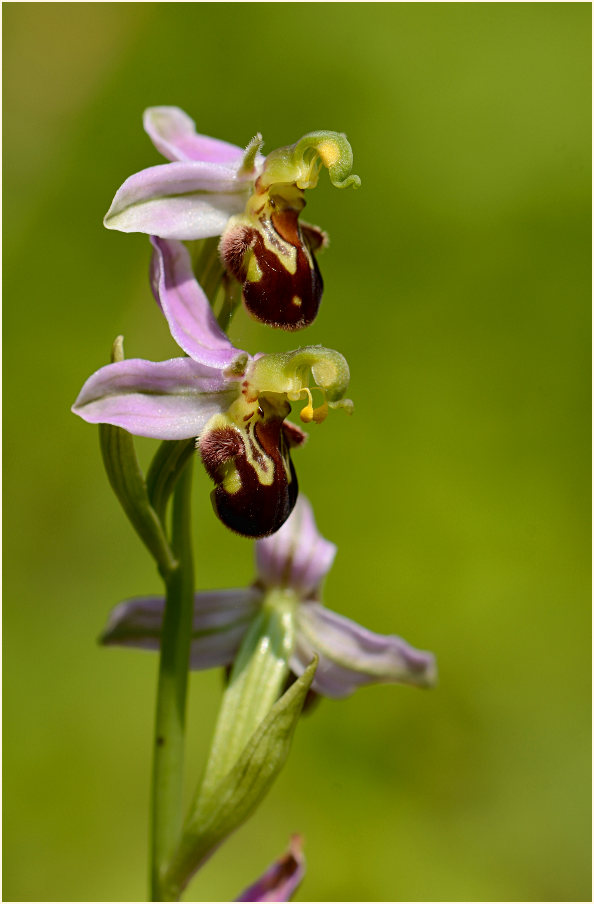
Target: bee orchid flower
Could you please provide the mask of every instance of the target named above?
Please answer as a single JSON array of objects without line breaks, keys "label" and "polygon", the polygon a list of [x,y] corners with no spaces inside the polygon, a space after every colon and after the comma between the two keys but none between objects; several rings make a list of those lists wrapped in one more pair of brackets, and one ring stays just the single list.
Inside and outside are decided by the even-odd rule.
[{"label": "bee orchid flower", "polygon": [[[196,445],[206,469],[216,486],[211,498],[216,512],[225,525],[245,536],[263,536],[275,532],[288,517],[297,499],[298,486],[289,450],[304,443],[305,432],[286,420],[293,402],[306,401],[299,415],[304,423],[323,421],[330,408],[352,409],[351,401],[343,398],[350,378],[347,362],[339,352],[312,345],[288,353],[251,355],[234,347],[217,323],[206,297],[193,274],[189,252],[181,242],[153,238],[154,254],[152,273],[156,296],[175,340],[187,356],[159,362],[128,358],[102,367],[85,382],[72,410],[89,423],[105,423],[120,427],[133,434],[165,440],[196,438]],[[312,390],[321,393],[321,403],[314,408]]]},{"label": "bee orchid flower", "polygon": [[293,330],[309,325],[317,314],[324,286],[314,253],[328,242],[321,229],[300,222],[299,216],[305,205],[304,190],[316,187],[321,167],[326,167],[334,187],[359,186],[359,177],[351,174],[353,155],[345,134],[329,131],[311,132],[290,146],[273,150],[266,158],[261,154],[262,138],[258,134],[244,150],[227,142],[197,134],[194,122],[178,107],[151,107],[144,112],[144,128],[155,146],[170,162],[145,169],[129,177],[118,190],[104,220],[105,227],[125,232],[141,232],[167,239],[194,240],[221,235],[220,254],[223,267],[241,283],[243,303],[252,317],[274,327]]},{"label": "bee orchid flower", "polygon": [[[337,547],[319,535],[309,501],[301,494],[291,516],[274,536],[258,540],[255,547],[257,578],[251,587],[196,593],[194,599],[194,618],[189,667],[195,670],[227,665],[232,662],[251,623],[263,607],[282,607],[295,621],[295,644],[289,660],[291,671],[297,676],[301,676],[315,655],[320,659],[311,688],[317,693],[332,698],[344,698],[361,686],[373,683],[396,683],[428,687],[436,683],[435,657],[429,652],[417,650],[398,636],[377,634],[323,606],[321,602],[321,585],[334,560]],[[101,640],[103,644],[159,650],[164,601],[162,597],[142,597],[123,602],[114,609]]]}]

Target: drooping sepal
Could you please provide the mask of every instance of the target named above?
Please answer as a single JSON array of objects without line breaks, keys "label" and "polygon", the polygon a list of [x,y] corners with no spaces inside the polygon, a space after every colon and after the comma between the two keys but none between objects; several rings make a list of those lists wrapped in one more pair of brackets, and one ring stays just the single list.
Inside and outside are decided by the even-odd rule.
[{"label": "drooping sepal", "polygon": [[313,689],[327,697],[342,698],[351,694],[358,688],[373,683],[388,683],[403,684],[426,688],[434,686],[437,680],[437,670],[435,658],[431,652],[417,649],[398,636],[377,634],[323,606],[314,600],[303,602],[298,611],[298,640],[291,663],[292,672],[300,674],[302,667],[309,662],[313,649],[320,658],[320,669]]},{"label": "drooping sepal", "polygon": [[[172,336],[185,353],[195,361],[208,367],[242,369],[248,358],[247,354],[235,348],[216,321],[205,291],[194,276],[191,255],[187,247],[181,242],[164,240],[152,235],[151,242],[153,249],[150,273],[153,293],[168,323]],[[211,277],[212,265],[219,263],[215,253],[209,260],[209,240],[201,240],[202,247],[196,247],[199,243],[193,243],[192,249],[197,257],[197,264],[203,272],[202,279],[214,296],[221,275],[220,270]]]},{"label": "drooping sepal", "polygon": [[[239,648],[250,625],[256,617],[262,605],[262,590],[252,587],[194,593],[194,607],[189,660],[191,669],[200,670],[229,665],[236,658]],[[118,604],[111,612],[106,626],[98,640],[102,645],[154,651],[160,650],[165,602],[165,597],[136,597]]]},{"label": "drooping sepal", "polygon": [[140,359],[127,359],[104,366],[87,380],[72,408],[73,412],[90,423],[110,424],[124,429],[135,435],[168,440],[186,439],[198,435],[213,415],[227,410],[237,396],[237,385],[217,368],[204,366],[188,356],[160,362],[153,362]]}]

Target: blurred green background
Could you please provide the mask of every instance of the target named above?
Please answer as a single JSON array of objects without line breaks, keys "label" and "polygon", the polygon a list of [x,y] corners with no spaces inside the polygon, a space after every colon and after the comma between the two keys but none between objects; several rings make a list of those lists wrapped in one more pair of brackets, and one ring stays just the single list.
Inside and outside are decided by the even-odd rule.
[{"label": "blurred green background", "polygon": [[[441,686],[428,693],[400,687],[371,687],[342,702],[325,701],[299,726],[289,763],[258,814],[224,846],[189,887],[188,900],[230,900],[284,849],[290,832],[304,833],[309,868],[298,900],[440,901],[590,900],[589,342],[590,266],[590,4],[398,4],[6,3],[4,7],[5,218],[4,347],[5,582],[4,611],[4,900],[142,900],[146,894],[147,811],[156,659],[147,654],[99,649],[95,641],[113,604],[126,597],[160,589],[155,569],[120,511],[102,472],[96,431],[68,412],[86,376],[107,361],[112,339],[123,332],[127,355],[163,360],[175,350],[147,287],[147,237],[107,232],[100,222],[118,186],[131,173],[162,160],[140,128],[146,105],[178,104],[196,119],[199,130],[243,145],[260,129],[268,151],[318,127],[347,131],[362,190],[335,192],[323,176],[305,217],[328,230],[333,242],[320,261],[327,289],[317,323],[298,337],[274,333],[239,314],[231,335],[252,352],[319,343],[342,350],[351,365],[355,417],[333,414],[294,458],[302,487],[314,503],[320,530],[340,548],[325,589],[325,603],[378,631],[397,633],[438,655]],[[244,585],[253,577],[252,544],[228,533],[211,515],[208,480],[198,466],[195,493],[197,569],[199,587]],[[188,785],[201,770],[220,694],[220,673],[191,676]]]}]

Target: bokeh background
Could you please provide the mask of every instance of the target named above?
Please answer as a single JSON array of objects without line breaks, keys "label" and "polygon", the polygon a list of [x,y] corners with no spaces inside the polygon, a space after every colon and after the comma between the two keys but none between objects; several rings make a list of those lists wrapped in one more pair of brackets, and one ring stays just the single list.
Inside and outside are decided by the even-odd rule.
[{"label": "bokeh background", "polygon": [[[214,857],[188,889],[190,900],[232,900],[283,848],[294,830],[305,835],[308,873],[297,900],[439,901],[590,900],[590,741],[589,500],[590,4],[573,3],[397,4],[9,3],[4,5],[4,388],[4,900],[142,900],[146,894],[147,813],[156,659],[147,654],[97,648],[96,639],[112,606],[124,597],[159,590],[155,569],[119,509],[102,472],[96,430],[68,413],[82,381],[108,359],[112,339],[123,332],[127,355],[164,360],[175,350],[147,287],[147,237],[107,232],[100,223],[116,189],[131,172],[162,161],[140,128],[146,105],[179,104],[196,119],[200,131],[243,145],[260,129],[270,150],[319,127],[347,131],[363,186],[358,192],[335,192],[325,177],[308,199],[307,218],[328,230],[333,242],[320,261],[327,287],[319,319],[299,337],[280,336],[238,315],[232,337],[254,352],[317,343],[340,349],[350,361],[355,416],[332,415],[295,457],[302,488],[314,502],[320,528],[340,549],[325,588],[325,603],[379,631],[397,633],[438,655],[441,685],[434,691],[372,686],[344,702],[325,701],[300,724],[289,763],[259,812]],[[227,532],[211,515],[208,480],[198,466],[194,498],[199,587],[244,585],[253,577],[251,544]],[[191,676],[188,786],[195,782],[204,759],[221,689],[219,672]],[[154,447],[145,440],[140,453],[147,461]]]}]

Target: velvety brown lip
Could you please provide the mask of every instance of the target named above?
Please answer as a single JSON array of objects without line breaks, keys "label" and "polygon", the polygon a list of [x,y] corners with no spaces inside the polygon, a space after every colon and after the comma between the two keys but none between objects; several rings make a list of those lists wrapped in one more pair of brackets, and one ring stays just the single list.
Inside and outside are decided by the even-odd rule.
[{"label": "velvety brown lip", "polygon": [[[236,427],[230,426],[215,430],[201,438],[199,448],[206,470],[217,485],[211,494],[211,500],[216,514],[227,527],[244,536],[253,537],[263,537],[276,532],[288,518],[295,504],[298,493],[297,477],[289,454],[289,443],[282,419],[275,418],[263,421],[256,421],[253,429],[245,434]],[[240,480],[240,488],[234,493],[227,492],[221,484],[221,465],[232,460]],[[261,484],[255,468],[251,465],[246,453],[246,442],[250,443],[252,457],[272,469],[273,477],[271,484]]]},{"label": "velvety brown lip", "polygon": [[[296,269],[293,274],[288,271],[281,256],[277,254],[265,244],[262,231],[249,227],[242,227],[225,238],[221,245],[221,253],[227,268],[242,285],[242,300],[248,312],[257,320],[273,327],[288,330],[302,329],[312,323],[318,312],[323,290],[323,281],[312,248],[309,232],[302,230],[298,220],[298,211],[291,208],[274,211],[265,225],[269,244],[278,235],[279,245],[288,243],[296,249]],[[247,279],[249,253],[254,254],[262,276],[256,281],[252,282]]]},{"label": "velvety brown lip", "polygon": [[306,245],[297,221],[297,213],[285,210],[282,215],[285,226],[288,212],[294,215],[294,231],[284,230],[295,237],[290,243],[297,249],[296,271],[293,275],[286,269],[280,258],[267,248],[261,235],[257,233],[252,249],[263,276],[256,282],[244,281],[242,295],[244,304],[249,313],[257,319],[273,327],[294,330],[301,329],[312,323],[318,312],[323,290],[323,281],[315,257]]}]

